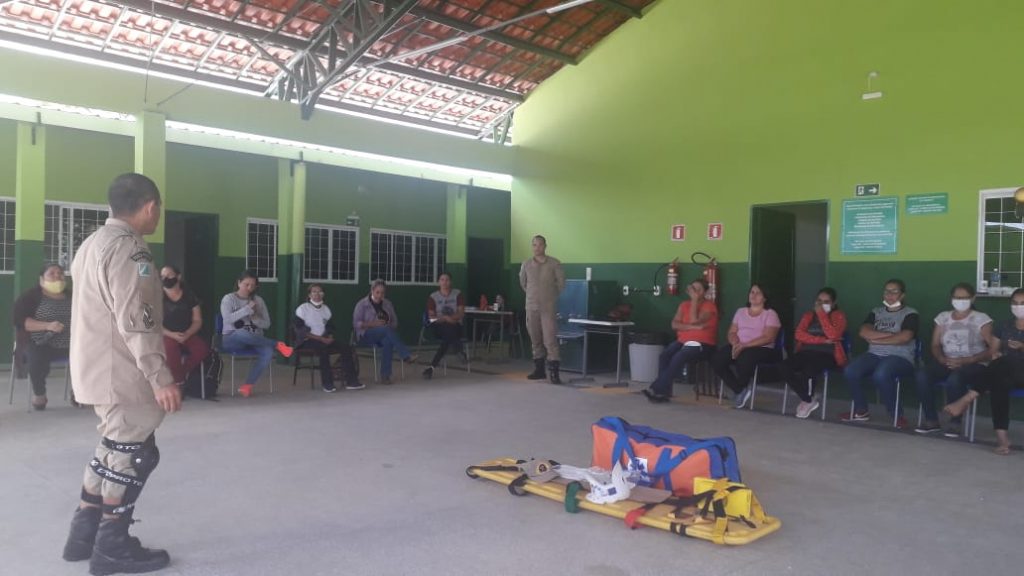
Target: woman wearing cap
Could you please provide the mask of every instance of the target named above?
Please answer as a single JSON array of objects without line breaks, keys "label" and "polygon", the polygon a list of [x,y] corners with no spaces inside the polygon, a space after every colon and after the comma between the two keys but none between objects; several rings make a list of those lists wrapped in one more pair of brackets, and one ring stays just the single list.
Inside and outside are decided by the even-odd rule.
[{"label": "woman wearing cap", "polygon": [[780,364],[780,370],[784,379],[801,399],[796,411],[797,418],[807,419],[820,405],[819,401],[814,397],[816,380],[825,370],[830,370],[845,365],[847,361],[842,339],[848,323],[845,315],[838,307],[836,290],[829,287],[824,287],[819,290],[812,310],[805,313],[797,327],[794,335],[796,343],[795,353]]}]

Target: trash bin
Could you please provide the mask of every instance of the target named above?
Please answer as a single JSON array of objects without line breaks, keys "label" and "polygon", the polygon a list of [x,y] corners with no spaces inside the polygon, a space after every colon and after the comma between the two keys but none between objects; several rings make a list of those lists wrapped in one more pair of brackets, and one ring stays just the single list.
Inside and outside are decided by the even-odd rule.
[{"label": "trash bin", "polygon": [[659,357],[664,348],[664,336],[659,333],[635,333],[631,335],[629,349],[630,381],[645,383],[651,383],[658,377]]}]

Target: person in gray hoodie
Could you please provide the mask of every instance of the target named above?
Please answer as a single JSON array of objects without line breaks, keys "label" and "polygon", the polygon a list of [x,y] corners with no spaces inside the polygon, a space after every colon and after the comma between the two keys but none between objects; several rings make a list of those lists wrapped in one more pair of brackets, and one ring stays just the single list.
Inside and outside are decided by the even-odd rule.
[{"label": "person in gray hoodie", "polygon": [[395,351],[404,362],[411,363],[416,361],[417,356],[411,354],[397,332],[397,316],[391,302],[385,298],[386,285],[383,279],[377,279],[372,282],[370,294],[357,302],[353,314],[353,326],[356,333],[356,341],[358,346],[376,346],[381,348],[382,352],[380,377],[383,384],[391,384],[392,358]]}]

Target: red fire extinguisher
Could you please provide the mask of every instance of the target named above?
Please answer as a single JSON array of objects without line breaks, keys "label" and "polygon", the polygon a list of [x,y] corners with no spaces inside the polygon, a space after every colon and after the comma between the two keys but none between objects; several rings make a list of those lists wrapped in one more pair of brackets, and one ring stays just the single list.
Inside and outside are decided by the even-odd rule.
[{"label": "red fire extinguisher", "polygon": [[676,258],[668,265],[667,276],[667,287],[669,295],[676,296],[679,292],[679,275],[678,258]]},{"label": "red fire extinguisher", "polygon": [[[714,257],[702,252],[694,252],[691,257],[691,261],[696,264],[704,263],[704,267],[702,274],[709,287],[705,297],[706,299],[717,303],[718,299],[717,297],[720,291],[720,273],[717,261]],[[698,260],[698,256],[704,258],[703,262]]]}]

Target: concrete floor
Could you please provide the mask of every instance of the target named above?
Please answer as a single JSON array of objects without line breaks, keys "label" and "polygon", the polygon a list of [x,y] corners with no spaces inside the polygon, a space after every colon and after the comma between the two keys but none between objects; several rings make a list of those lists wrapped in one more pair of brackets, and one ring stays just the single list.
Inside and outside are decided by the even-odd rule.
[{"label": "concrete floor", "polygon": [[[506,376],[455,372],[428,382],[419,379],[417,369],[396,385],[330,395],[309,389],[307,379],[292,389],[289,369],[277,367],[278,392],[216,402],[190,401],[157,432],[163,461],[140,500],[134,532],[148,545],[168,548],[173,562],[161,575],[475,575],[552,574],[609,576],[695,573],[705,575],[1020,574],[1024,553],[1019,547],[1024,494],[1024,456],[1017,450],[1009,458],[992,455],[991,447],[815,420],[802,421],[766,412],[779,396],[758,394],[765,412],[733,411],[707,400],[695,405],[687,392],[680,402],[656,406],[625,390],[580,389],[527,382],[525,364],[503,366]],[[731,435],[738,444],[743,476],[770,513],[782,519],[783,529],[750,546],[728,548],[651,529],[628,530],[618,521],[592,513],[566,514],[558,504],[535,497],[514,498],[496,483],[466,478],[464,467],[495,456],[545,457],[580,466],[589,464],[591,423],[603,415],[619,415],[630,421],[697,436]],[[19,382],[15,405],[0,407],[0,453],[2,460],[0,575],[86,575],[87,565],[64,563],[59,556],[84,467],[96,442],[92,410],[70,408],[60,398],[64,378],[58,373],[50,382],[51,405],[45,412],[26,413],[24,382]],[[978,430],[991,435],[990,423],[982,420]]]}]

